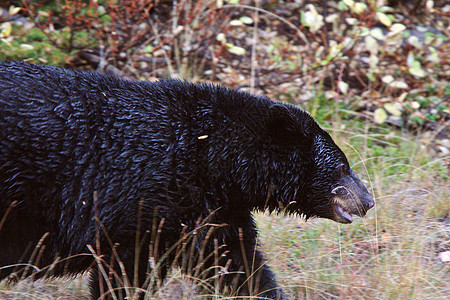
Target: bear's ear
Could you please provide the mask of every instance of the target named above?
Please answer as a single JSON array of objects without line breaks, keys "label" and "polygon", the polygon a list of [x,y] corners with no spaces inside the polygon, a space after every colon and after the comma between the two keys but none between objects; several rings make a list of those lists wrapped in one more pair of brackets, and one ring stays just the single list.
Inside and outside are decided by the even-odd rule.
[{"label": "bear's ear", "polygon": [[288,108],[282,105],[276,104],[269,108],[269,112],[268,117],[266,124],[266,128],[269,136],[273,142],[280,144],[296,144],[300,137],[301,133],[301,126],[299,120],[296,119],[294,115],[290,112]]}]

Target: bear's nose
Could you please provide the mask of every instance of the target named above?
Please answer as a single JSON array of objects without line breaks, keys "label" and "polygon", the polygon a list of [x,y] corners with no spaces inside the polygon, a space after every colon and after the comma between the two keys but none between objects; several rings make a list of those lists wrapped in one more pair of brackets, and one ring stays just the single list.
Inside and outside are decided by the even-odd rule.
[{"label": "bear's nose", "polygon": [[373,199],[369,194],[366,200],[365,198],[366,201],[362,202],[364,203],[364,207],[366,211],[367,211],[373,207],[375,203]]}]

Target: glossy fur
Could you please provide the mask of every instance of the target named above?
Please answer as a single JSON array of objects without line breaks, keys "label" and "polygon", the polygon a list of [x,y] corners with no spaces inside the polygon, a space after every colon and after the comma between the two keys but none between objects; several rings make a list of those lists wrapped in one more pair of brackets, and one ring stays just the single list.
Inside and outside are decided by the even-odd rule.
[{"label": "glossy fur", "polygon": [[[245,271],[239,234],[242,229],[248,265],[261,272],[255,278],[258,289],[252,293],[273,299],[284,297],[260,252],[255,250],[257,233],[251,212],[257,210],[280,210],[309,217],[322,217],[337,220],[332,208],[337,187],[353,178],[346,157],[329,136],[307,113],[293,106],[280,104],[264,97],[259,97],[209,84],[194,84],[177,80],[167,80],[156,82],[133,82],[106,75],[65,70],[54,67],[14,62],[0,63],[0,220],[12,202],[16,201],[0,231],[0,267],[17,263],[29,245],[34,245],[48,231],[39,267],[50,265],[56,259],[89,252],[87,244],[96,249],[96,215],[103,228],[100,232],[101,253],[106,263],[110,262],[111,246],[104,234],[106,230],[112,242],[119,243],[117,250],[129,276],[133,279],[136,233],[139,212],[143,239],[139,267],[139,284],[144,282],[148,268],[148,257],[151,233],[146,240],[143,233],[154,229],[154,225],[164,221],[159,239],[159,258],[180,239],[182,230],[188,232],[194,229],[198,221],[210,216],[209,224],[227,224],[214,230],[212,236],[205,241],[205,232],[198,234],[197,251],[204,241],[207,255],[213,252],[215,240],[228,252],[219,259],[222,266],[229,262],[224,284],[231,284],[236,271]],[[84,255],[57,265],[52,274],[84,272],[92,266],[93,256]],[[351,183],[353,192],[360,195],[360,204],[352,206],[365,211],[373,205],[373,200],[356,176]],[[92,278],[93,297],[100,297],[98,277],[94,266]],[[238,280],[241,295],[249,291],[242,274]],[[8,276],[13,268],[0,269],[0,279]],[[173,250],[165,261],[169,267],[175,255]],[[98,200],[94,206],[94,192],[98,192]],[[206,267],[214,261],[205,259]],[[119,274],[121,268],[113,266]]]}]

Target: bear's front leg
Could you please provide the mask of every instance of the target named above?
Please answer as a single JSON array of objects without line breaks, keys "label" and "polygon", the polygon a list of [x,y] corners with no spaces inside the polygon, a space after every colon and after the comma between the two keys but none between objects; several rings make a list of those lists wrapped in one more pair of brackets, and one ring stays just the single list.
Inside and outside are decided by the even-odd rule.
[{"label": "bear's front leg", "polygon": [[265,263],[262,267],[262,274],[260,278],[258,283],[259,287],[258,291],[257,296],[270,299],[275,299],[282,300],[286,299],[282,289],[278,286],[275,280],[275,276],[270,269]]},{"label": "bear's front leg", "polygon": [[[253,221],[249,215],[249,219],[245,227],[235,227],[231,225],[220,233],[227,247],[228,252],[225,258],[228,264],[228,275],[226,275],[225,283],[231,286],[231,288],[237,290],[238,295],[243,296],[247,295],[257,297],[261,299],[286,299],[282,290],[277,284],[273,273],[270,269],[260,251],[257,250],[257,232]],[[237,282],[235,276],[239,276]]]},{"label": "bear's front leg", "polygon": [[[268,299],[285,299],[282,289],[277,285],[274,274],[269,267],[261,252],[257,248],[256,238],[247,238],[244,236],[239,242],[239,248],[233,243],[233,247],[229,247],[230,252],[229,256],[233,261],[239,263],[234,267],[245,272],[245,276],[241,276],[242,280],[240,280],[241,286],[241,293]],[[242,250],[243,246],[245,249],[245,255]]]}]

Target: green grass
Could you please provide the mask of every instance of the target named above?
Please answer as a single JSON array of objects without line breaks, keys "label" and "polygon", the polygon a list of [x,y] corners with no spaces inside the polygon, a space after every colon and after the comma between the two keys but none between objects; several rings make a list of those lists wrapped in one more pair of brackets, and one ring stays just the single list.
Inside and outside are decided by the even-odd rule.
[{"label": "green grass", "polygon": [[[357,218],[351,225],[341,225],[329,220],[317,219],[305,221],[299,218],[265,214],[257,214],[255,218],[260,229],[261,246],[286,293],[296,299],[447,299],[450,289],[448,282],[450,266],[437,259],[438,253],[450,250],[450,229],[448,225],[450,209],[448,182],[448,169],[445,164],[445,159],[430,155],[427,147],[422,147],[420,138],[396,131],[374,130],[369,124],[355,126],[348,122],[334,124],[329,130],[348,156],[352,166],[374,192],[376,205],[363,219]],[[43,299],[65,294],[65,299],[83,299],[87,297],[86,276],[75,279],[47,279],[36,282],[25,281],[15,285],[0,284],[0,299]],[[165,299],[183,299],[202,298],[190,280],[175,270],[163,286],[161,292]],[[222,299],[216,295],[213,299]]]},{"label": "green grass", "polygon": [[[12,26],[12,32],[17,36],[9,41],[5,40],[0,40],[0,60],[25,60],[32,63],[46,63],[60,66],[64,66],[71,56],[67,53],[51,44],[44,33],[40,29],[32,28],[25,32],[23,27]],[[61,40],[67,34],[58,32],[52,36],[60,35]]]},{"label": "green grass", "polygon": [[357,219],[352,225],[341,225],[328,220],[312,220],[305,223],[298,219],[272,215],[257,215],[257,222],[261,229],[261,238],[264,249],[281,282],[295,299],[447,299],[450,292],[448,281],[450,266],[437,259],[438,252],[450,250],[450,229],[448,225],[450,209],[448,182],[448,169],[443,158],[433,157],[421,143],[419,138],[395,131],[370,134],[371,129],[352,128],[347,130],[330,129],[348,157],[353,167],[366,181],[369,177],[376,199],[376,205],[364,219]]}]

